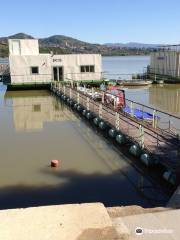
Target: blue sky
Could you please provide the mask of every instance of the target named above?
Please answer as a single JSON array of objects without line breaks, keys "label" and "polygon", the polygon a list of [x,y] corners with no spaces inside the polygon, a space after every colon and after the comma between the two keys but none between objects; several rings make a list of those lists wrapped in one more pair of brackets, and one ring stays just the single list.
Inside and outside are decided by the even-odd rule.
[{"label": "blue sky", "polygon": [[32,35],[38,38],[58,34],[70,36],[85,41],[97,43],[118,42],[135,42],[172,44],[176,43],[180,43],[180,0],[123,0],[40,0],[6,0],[1,2],[1,13],[0,36],[7,36],[19,32],[24,32]]}]

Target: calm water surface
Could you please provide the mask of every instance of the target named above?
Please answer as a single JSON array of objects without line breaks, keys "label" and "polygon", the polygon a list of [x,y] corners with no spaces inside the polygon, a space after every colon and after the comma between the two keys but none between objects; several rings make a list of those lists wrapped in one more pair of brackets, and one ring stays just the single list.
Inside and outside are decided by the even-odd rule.
[{"label": "calm water surface", "polygon": [[105,75],[105,77],[115,79],[121,78],[122,79],[127,79],[131,78],[132,74],[142,73],[147,69],[145,69],[150,63],[150,56],[117,56],[113,57],[103,57],[102,63],[103,65],[103,71]]},{"label": "calm water surface", "polygon": [[[162,205],[167,201],[168,197],[162,193],[157,184],[153,184],[129,164],[125,156],[115,149],[112,144],[98,134],[88,125],[47,91],[34,91],[6,92],[5,87],[1,85],[0,90],[0,155],[0,209],[7,208],[66,203],[89,202],[99,201],[104,202],[107,206],[136,204],[144,206]],[[60,159],[60,167],[57,169],[53,169],[49,166],[52,159]]]},{"label": "calm water surface", "polygon": [[[141,205],[146,207],[163,205],[169,198],[161,191],[156,183],[152,183],[145,177],[131,166],[124,155],[117,150],[109,141],[104,138],[88,125],[57,99],[47,91],[32,91],[6,92],[5,86],[1,85],[0,88],[0,157],[0,209],[41,205],[99,201],[104,202],[107,206],[118,205],[127,205],[134,204]],[[165,110],[178,115],[180,114],[180,85],[161,85],[145,88],[126,88],[126,96],[130,99]],[[149,63],[149,57],[105,57],[103,60],[103,70],[112,73],[118,73],[129,74],[141,72],[143,68]],[[52,159],[60,159],[60,168],[56,169],[51,169],[49,165]]]},{"label": "calm water surface", "polygon": [[[180,84],[164,84],[162,85],[151,85],[148,87],[129,87],[125,90],[127,98],[159,109],[163,111],[167,111],[180,117]],[[144,68],[150,63],[150,56],[128,56],[126,57],[103,57],[103,71],[109,73],[112,78],[117,78],[123,74],[129,74],[131,75],[137,73],[142,73]],[[115,74],[113,77],[113,73]]]}]

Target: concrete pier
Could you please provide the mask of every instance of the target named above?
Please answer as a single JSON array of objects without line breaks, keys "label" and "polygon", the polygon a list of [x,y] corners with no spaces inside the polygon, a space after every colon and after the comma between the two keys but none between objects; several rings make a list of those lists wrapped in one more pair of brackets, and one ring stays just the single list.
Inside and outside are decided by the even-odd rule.
[{"label": "concrete pier", "polygon": [[[174,210],[166,208],[162,208],[144,209],[139,206],[130,206],[107,208],[101,203],[89,203],[85,204],[60,205],[37,207],[22,209],[0,210],[0,239],[7,240],[75,240],[133,240],[137,239],[160,240],[179,240],[180,232],[179,228],[180,216],[180,210]],[[142,235],[136,235],[136,227],[142,229]]]}]

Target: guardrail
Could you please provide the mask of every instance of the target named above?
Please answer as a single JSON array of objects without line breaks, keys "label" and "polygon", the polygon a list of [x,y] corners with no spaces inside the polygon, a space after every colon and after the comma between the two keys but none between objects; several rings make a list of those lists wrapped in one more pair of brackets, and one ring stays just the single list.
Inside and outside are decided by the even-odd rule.
[{"label": "guardrail", "polygon": [[[114,109],[106,105],[102,102],[97,102],[91,97],[81,92],[69,85],[62,84],[58,82],[52,82],[51,87],[54,92],[60,93],[72,100],[84,109],[92,113],[94,117],[97,117],[116,131],[118,131],[140,147],[144,151],[159,159],[166,166],[174,170],[179,166],[180,148],[180,140],[177,136],[170,134],[167,132],[163,132],[159,129],[149,125],[144,122],[140,122],[136,119],[132,117]],[[140,104],[143,108],[146,105]]]}]

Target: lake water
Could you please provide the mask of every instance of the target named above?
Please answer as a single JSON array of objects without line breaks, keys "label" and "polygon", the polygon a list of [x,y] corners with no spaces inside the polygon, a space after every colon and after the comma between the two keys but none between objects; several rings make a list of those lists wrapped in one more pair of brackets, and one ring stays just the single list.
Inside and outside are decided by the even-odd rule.
[{"label": "lake water", "polygon": [[[1,85],[0,90],[0,156],[0,209],[55,204],[72,203],[101,201],[108,206],[137,204],[146,207],[163,205],[168,200],[168,196],[161,191],[157,184],[152,182],[138,170],[132,167],[128,159],[107,140],[93,129],[83,120],[62,103],[48,91],[26,91],[6,92],[5,87]],[[56,169],[50,168],[50,161],[53,159],[60,159],[60,167]]]},{"label": "lake water", "polygon": [[[127,98],[158,109],[180,116],[180,84],[164,84],[162,85],[151,85],[147,87],[129,87],[125,90]],[[150,62],[150,56],[128,56],[126,57],[103,57],[103,71],[105,71],[107,77],[112,78],[116,78],[130,76],[133,74],[142,73]]]},{"label": "lake water", "polygon": [[134,74],[143,73],[146,69],[147,67],[150,63],[150,56],[119,56],[115,57],[103,57],[103,68],[104,76],[111,79],[127,79],[131,78],[132,74]]},{"label": "lake water", "polygon": [[[169,196],[162,192],[157,183],[153,182],[140,171],[134,168],[129,160],[106,139],[89,126],[86,122],[64,105],[57,98],[47,91],[26,91],[6,92],[5,86],[0,85],[0,165],[0,209],[54,204],[88,202],[100,201],[104,203],[108,206],[129,205],[133,204],[140,205],[147,207],[164,205],[168,199]],[[179,114],[180,110],[179,102],[180,88],[178,85],[164,86],[154,86],[146,88],[129,88],[125,90],[128,98]],[[149,57],[105,57],[103,60],[103,67],[105,71],[125,74],[138,73],[148,62]],[[60,159],[60,167],[56,169],[50,168],[50,161],[53,159]]]},{"label": "lake water", "polygon": [[9,61],[8,58],[0,58],[0,64],[8,64]]}]

